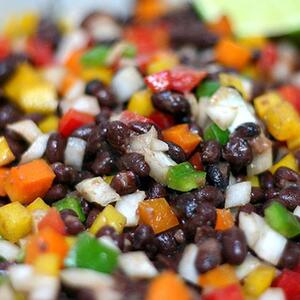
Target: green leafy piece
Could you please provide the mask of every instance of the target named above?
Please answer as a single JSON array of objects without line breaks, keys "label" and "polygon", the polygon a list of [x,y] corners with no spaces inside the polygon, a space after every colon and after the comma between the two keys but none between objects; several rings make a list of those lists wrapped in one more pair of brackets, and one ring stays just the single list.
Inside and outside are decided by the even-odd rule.
[{"label": "green leafy piece", "polygon": [[198,86],[196,90],[196,94],[197,98],[204,97],[210,97],[220,88],[220,84],[216,81],[210,80],[205,80]]},{"label": "green leafy piece", "polygon": [[214,123],[213,123],[207,127],[204,132],[204,139],[205,141],[212,140],[216,140],[222,145],[224,145],[228,142],[229,138],[229,130],[223,130],[220,128]]},{"label": "green leafy piece", "polygon": [[86,66],[89,67],[103,66],[110,51],[110,48],[105,46],[97,46],[84,53],[81,57],[81,63]]}]

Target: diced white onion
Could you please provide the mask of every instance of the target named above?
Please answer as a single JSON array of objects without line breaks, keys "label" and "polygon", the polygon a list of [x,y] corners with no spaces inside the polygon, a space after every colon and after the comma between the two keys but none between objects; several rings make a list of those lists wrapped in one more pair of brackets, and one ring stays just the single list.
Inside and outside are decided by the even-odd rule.
[{"label": "diced white onion", "polygon": [[225,204],[225,208],[229,208],[233,207],[242,206],[250,202],[251,194],[251,182],[247,181],[242,182],[238,183],[228,186],[228,187],[226,191]]},{"label": "diced white onion", "polygon": [[246,258],[245,259],[242,264],[238,265],[235,269],[236,274],[239,279],[241,280],[245,277],[252,271],[261,264],[261,261],[249,253],[248,253]]},{"label": "diced white onion", "polygon": [[121,252],[118,246],[117,246],[115,241],[110,237],[106,235],[99,237],[98,240],[99,241],[103,244],[106,245],[106,246],[111,248],[118,252]]},{"label": "diced white onion", "polygon": [[157,139],[153,139],[151,142],[150,149],[153,151],[160,151],[165,152],[169,150],[169,148],[168,144],[161,140]]},{"label": "diced white onion", "polygon": [[188,102],[189,102],[191,110],[191,116],[193,120],[197,120],[198,119],[199,111],[198,107],[198,103],[194,94],[190,93],[185,93],[185,95],[184,95]]},{"label": "diced white onion", "polygon": [[122,103],[128,100],[132,95],[132,94],[140,89],[144,86],[144,82],[142,77],[141,75],[135,67],[127,67],[118,71],[115,75],[112,81],[112,89],[116,96],[118,100]]},{"label": "diced white onion", "polygon": [[90,202],[94,202],[100,204],[101,206],[105,206],[112,202],[115,202],[121,200],[120,195],[116,193],[114,189],[111,188],[109,184],[108,184],[100,177],[96,177],[92,178],[86,179],[76,185],[76,189],[86,200]]},{"label": "diced white onion", "polygon": [[76,98],[81,96],[82,95],[83,95],[85,87],[85,82],[81,80],[78,80],[66,91],[65,98],[70,99]]},{"label": "diced white onion", "polygon": [[263,294],[262,293],[258,299],[259,300],[286,300],[285,294],[281,288],[268,288]]},{"label": "diced white onion", "polygon": [[73,167],[78,170],[80,170],[82,166],[85,150],[86,146],[86,142],[82,139],[74,137],[69,137],[67,143],[64,154],[64,160],[65,164]]},{"label": "diced white onion", "polygon": [[200,97],[198,103],[198,112],[196,122],[200,127],[205,127],[205,124],[206,126],[208,120],[208,116],[206,110],[207,106],[208,108],[209,101],[209,97]]},{"label": "diced white onion", "polygon": [[122,198],[116,203],[115,207],[118,211],[126,217],[126,226],[136,226],[138,223],[138,216],[137,211],[139,203],[145,199],[146,195],[144,191],[137,191],[137,192],[120,197]]},{"label": "diced white onion", "polygon": [[9,261],[12,261],[16,259],[20,250],[19,247],[12,243],[8,241],[4,240],[0,240],[0,256]]},{"label": "diced white onion", "polygon": [[192,283],[197,284],[198,284],[198,276],[199,278],[198,272],[195,266],[196,257],[198,252],[198,247],[194,244],[190,244],[185,247],[183,254],[178,266],[178,272],[182,278]]},{"label": "diced white onion", "polygon": [[256,154],[253,158],[252,162],[247,166],[247,175],[250,176],[256,175],[261,173],[267,170],[272,166],[273,162],[272,146],[271,148],[270,146],[267,150],[262,153],[258,154]]},{"label": "diced white onion", "polygon": [[20,121],[10,124],[7,125],[7,128],[15,132],[25,139],[30,144],[34,142],[38,137],[42,135],[42,133],[41,131],[35,123],[31,120],[23,120],[21,121]]},{"label": "diced white onion", "polygon": [[6,282],[2,283],[1,283],[0,287],[0,291],[1,299],[4,300],[14,300],[16,299],[15,294],[13,290],[10,285]]},{"label": "diced white onion", "polygon": [[52,65],[48,67],[47,67],[42,70],[42,74],[43,78],[49,82],[51,82],[56,88],[57,89],[59,88],[66,74],[67,70],[62,66],[56,65]]},{"label": "diced white onion", "polygon": [[44,134],[40,136],[39,136],[22,155],[20,162],[20,164],[23,164],[42,157],[43,156],[46,149],[48,140],[49,138],[49,134]]},{"label": "diced white onion", "polygon": [[293,214],[300,218],[300,206],[297,206],[294,211]]},{"label": "diced white onion", "polygon": [[119,257],[119,265],[123,272],[128,276],[132,278],[140,279],[143,278],[151,278],[157,275],[158,273],[156,269],[145,253],[141,251],[137,251],[133,252],[130,252],[122,254]]},{"label": "diced white onion", "polygon": [[27,292],[32,288],[34,276],[34,271],[32,266],[31,265],[21,264],[17,264],[19,265],[14,265],[10,266],[8,272],[8,276],[13,287],[16,291]]},{"label": "diced white onion", "polygon": [[153,143],[153,140],[157,139],[157,132],[154,126],[152,126],[148,132],[144,134],[136,135],[138,136],[133,136],[130,140],[130,151],[132,152],[136,152],[144,155],[145,149],[150,149]]},{"label": "diced white onion", "polygon": [[60,285],[59,279],[57,277],[44,275],[40,274],[38,274],[34,277],[34,281],[32,289],[30,291],[28,299],[31,300],[56,300],[59,291]]}]

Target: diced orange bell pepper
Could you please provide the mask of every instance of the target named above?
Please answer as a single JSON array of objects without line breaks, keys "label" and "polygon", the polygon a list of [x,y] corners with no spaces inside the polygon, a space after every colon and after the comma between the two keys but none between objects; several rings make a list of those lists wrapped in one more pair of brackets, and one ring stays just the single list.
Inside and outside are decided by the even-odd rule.
[{"label": "diced orange bell pepper", "polygon": [[42,254],[51,253],[57,254],[59,256],[61,263],[62,263],[68,251],[68,245],[64,236],[58,233],[54,229],[47,227],[39,231],[36,235],[32,235],[28,240],[26,245],[26,249],[25,262],[30,264],[34,263],[37,258]]},{"label": "diced orange bell pepper", "polygon": [[197,134],[193,133],[189,130],[188,124],[180,124],[169,128],[162,131],[163,137],[165,141],[169,141],[174,143],[178,145],[188,154],[190,154],[197,146],[201,141],[201,137]]},{"label": "diced orange bell pepper", "polygon": [[237,43],[230,39],[226,38],[219,40],[219,42],[215,48],[215,56],[217,61],[227,67],[231,67],[240,70],[244,68],[249,62],[251,58],[251,52],[245,47]]},{"label": "diced orange bell pepper", "polygon": [[57,232],[63,235],[65,234],[65,226],[63,221],[58,211],[54,208],[50,208],[44,218],[40,221],[38,225],[38,229],[39,231],[45,228],[49,227],[56,231]]},{"label": "diced orange bell pepper", "polygon": [[222,288],[230,285],[239,282],[239,280],[236,275],[234,268],[228,264],[224,264],[217,267],[199,276],[199,283],[202,288]]},{"label": "diced orange bell pepper", "polygon": [[213,32],[222,37],[229,36],[232,34],[232,30],[229,19],[225,16],[222,16],[220,19],[215,22],[209,23],[208,22],[208,26],[209,30]]},{"label": "diced orange bell pepper", "polygon": [[79,76],[82,70],[82,66],[80,61],[82,54],[83,56],[84,50],[82,49],[78,49],[80,50],[76,50],[69,55],[65,62],[65,67],[69,69],[72,73]]},{"label": "diced orange bell pepper", "polygon": [[136,19],[143,22],[147,22],[155,19],[161,16],[166,12],[167,6],[163,1],[157,0],[142,0],[137,2],[135,10],[135,15]]},{"label": "diced orange bell pepper", "polygon": [[163,273],[158,276],[150,283],[146,296],[145,300],[162,300],[166,299],[179,300],[190,300],[191,296],[187,287],[183,281],[173,272],[168,271]]},{"label": "diced orange bell pepper", "polygon": [[224,230],[230,229],[234,224],[234,220],[233,216],[230,211],[231,210],[223,209],[218,209],[216,210],[217,214],[217,218],[215,228],[217,230],[223,231]]},{"label": "diced orange bell pepper", "polygon": [[155,233],[159,233],[167,230],[179,224],[179,223],[175,214],[172,210],[165,198],[158,198],[154,199],[151,199],[141,202],[138,209],[139,214],[141,223],[148,225],[152,227]]},{"label": "diced orange bell pepper", "polygon": [[43,197],[51,186],[55,175],[50,166],[42,159],[38,159],[28,163],[11,168],[11,169],[5,181],[4,187],[7,194],[12,202],[17,201],[28,204],[34,200],[38,197]]},{"label": "diced orange bell pepper", "polygon": [[70,72],[68,72],[64,77],[60,85],[59,90],[60,94],[64,96],[64,95],[68,94],[67,93],[71,88],[79,79],[77,76]]},{"label": "diced orange bell pepper", "polygon": [[7,168],[0,168],[0,196],[3,197],[7,195],[5,190],[4,187],[4,183],[9,173],[9,169]]}]

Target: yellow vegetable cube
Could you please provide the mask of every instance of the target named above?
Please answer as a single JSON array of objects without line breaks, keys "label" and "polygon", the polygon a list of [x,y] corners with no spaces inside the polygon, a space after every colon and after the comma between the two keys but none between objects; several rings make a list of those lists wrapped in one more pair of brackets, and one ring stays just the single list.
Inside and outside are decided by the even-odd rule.
[{"label": "yellow vegetable cube", "polygon": [[241,38],[239,39],[239,43],[248,48],[258,49],[262,49],[266,44],[268,41],[265,37],[261,36],[258,36],[254,37],[249,37]]},{"label": "yellow vegetable cube", "polygon": [[293,154],[290,153],[285,156],[279,161],[270,168],[270,170],[273,174],[279,167],[287,167],[293,170],[298,171],[297,161],[293,155]]},{"label": "yellow vegetable cube", "polygon": [[103,179],[107,184],[110,184],[114,176],[110,175],[112,176],[105,175],[104,174]]},{"label": "yellow vegetable cube", "polygon": [[34,267],[35,271],[39,274],[42,274],[50,276],[56,276],[59,274],[60,266],[61,261],[59,256],[57,254],[53,253],[45,253],[47,254],[42,254],[35,259],[34,263]]},{"label": "yellow vegetable cube", "polygon": [[45,203],[42,198],[39,197],[37,198],[27,206],[27,209],[31,212],[35,211],[36,210],[47,210],[51,207]]},{"label": "yellow vegetable cube", "polygon": [[48,133],[53,131],[57,131],[59,122],[59,118],[57,116],[53,115],[49,115],[40,122],[39,123],[38,125],[42,132],[44,133]]},{"label": "yellow vegetable cube", "polygon": [[275,276],[276,270],[275,268],[270,266],[264,265],[260,265],[248,274],[244,280],[244,290],[248,295],[253,296],[258,296],[262,294],[271,284]]},{"label": "yellow vegetable cube", "polygon": [[172,69],[173,68],[180,63],[177,56],[172,53],[160,53],[158,56],[153,59],[153,61],[148,64],[147,69],[147,74],[153,74],[161,71],[168,70]]},{"label": "yellow vegetable cube", "polygon": [[65,239],[68,246],[68,248],[72,248],[76,242],[77,240],[77,238],[72,236],[67,236]]},{"label": "yellow vegetable cube", "polygon": [[300,134],[299,136],[291,138],[292,139],[287,140],[287,145],[289,150],[295,150],[299,148],[300,148]]},{"label": "yellow vegetable cube", "polygon": [[126,217],[125,217],[115,209],[112,205],[107,205],[103,211],[99,213],[91,227],[90,230],[91,233],[95,234],[104,226],[108,225],[114,227],[117,232],[120,233],[122,232],[124,227],[126,223]]},{"label": "yellow vegetable cube", "polygon": [[275,106],[281,103],[282,101],[280,97],[277,93],[273,92],[271,92],[260,96],[254,99],[254,104],[256,112],[260,118],[264,119],[267,112],[270,108]]},{"label": "yellow vegetable cube", "polygon": [[23,14],[19,22],[20,26],[20,29],[23,35],[28,36],[33,34],[36,32],[39,19],[38,15],[32,12],[28,12],[28,13]]},{"label": "yellow vegetable cube", "polygon": [[10,163],[11,162],[15,159],[15,157],[8,144],[5,137],[1,136],[3,137],[0,137],[0,166],[3,166]]},{"label": "yellow vegetable cube", "polygon": [[249,176],[251,177],[247,177],[247,180],[251,182],[251,186],[254,187],[258,187],[260,186],[258,176]]},{"label": "yellow vegetable cube", "polygon": [[236,89],[240,92],[244,99],[249,99],[249,96],[244,86],[241,76],[232,74],[224,73],[220,73],[219,76],[220,82],[222,86],[230,87],[234,87]]},{"label": "yellow vegetable cube", "polygon": [[151,92],[148,90],[143,90],[137,92],[133,94],[128,104],[128,105],[127,109],[130,111],[146,117],[150,115],[154,112],[154,108],[152,104],[151,97]]},{"label": "yellow vegetable cube", "polygon": [[32,227],[32,217],[30,212],[23,205],[18,202],[14,202],[1,207],[0,208],[0,234],[6,239],[10,241],[15,243],[21,238],[27,235],[31,231]]},{"label": "yellow vegetable cube", "polygon": [[84,68],[81,73],[81,76],[83,80],[88,81],[95,79],[98,79],[102,81],[107,85],[109,85],[111,82],[113,75],[113,73],[111,69],[103,67],[95,67],[91,68]]}]

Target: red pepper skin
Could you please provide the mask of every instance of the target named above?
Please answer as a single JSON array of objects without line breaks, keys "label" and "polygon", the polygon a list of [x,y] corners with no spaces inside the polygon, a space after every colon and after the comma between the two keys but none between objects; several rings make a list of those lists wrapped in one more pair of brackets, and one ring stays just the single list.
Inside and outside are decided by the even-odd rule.
[{"label": "red pepper skin", "polygon": [[127,125],[132,122],[139,122],[150,123],[154,123],[151,120],[145,117],[133,112],[126,110],[121,113],[119,120],[120,121]]},{"label": "red pepper skin", "polygon": [[276,47],[273,44],[269,43],[262,49],[260,59],[259,57],[258,65],[259,69],[263,72],[269,72],[272,68],[273,66],[276,62],[278,58],[278,55]]},{"label": "red pepper skin", "polygon": [[168,90],[170,90],[171,86],[171,75],[170,71],[162,71],[148,76],[144,79],[146,84],[152,91],[156,93],[161,92]]},{"label": "red pepper skin", "polygon": [[93,123],[95,118],[92,115],[71,109],[61,118],[61,119],[59,123],[59,132],[65,137],[67,137],[72,134],[73,131],[82,126],[91,123]]},{"label": "red pepper skin", "polygon": [[276,287],[282,288],[284,292],[287,299],[288,300],[300,300],[300,273],[285,269],[281,274],[277,277],[272,285]]},{"label": "red pepper skin", "polygon": [[4,59],[5,58],[10,54],[11,50],[11,45],[9,39],[8,39],[4,37],[0,37],[0,59]]},{"label": "red pepper skin", "polygon": [[204,168],[201,160],[201,156],[199,152],[197,152],[193,154],[189,160],[189,161],[193,166],[196,170],[200,171],[204,171]]},{"label": "red pepper skin", "polygon": [[53,51],[50,44],[44,42],[34,37],[31,38],[27,40],[26,51],[29,56],[35,65],[40,66],[48,65],[52,63],[53,61]]},{"label": "red pepper skin", "polygon": [[156,111],[150,115],[149,118],[152,122],[156,124],[161,130],[166,129],[174,125],[175,123],[174,119],[172,115],[167,114],[157,111]]},{"label": "red pepper skin", "polygon": [[299,113],[300,113],[300,88],[297,87],[292,85],[285,85],[281,87],[280,87],[278,91],[279,93],[283,98],[285,100],[292,104]]},{"label": "red pepper skin", "polygon": [[47,227],[49,227],[51,228],[60,234],[63,235],[65,234],[65,226],[63,221],[58,211],[54,208],[50,208],[48,212],[44,217],[38,224],[38,229],[39,231]]},{"label": "red pepper skin", "polygon": [[227,299],[234,300],[244,300],[244,299],[240,286],[236,284],[232,284],[234,285],[230,285],[224,288],[215,290],[208,294],[202,297],[202,300],[223,300]]},{"label": "red pepper skin", "polygon": [[201,80],[202,80],[206,77],[207,73],[208,72],[194,70],[194,69],[183,67],[179,67],[174,69],[171,71],[171,90],[181,92],[189,92],[197,86]]}]

